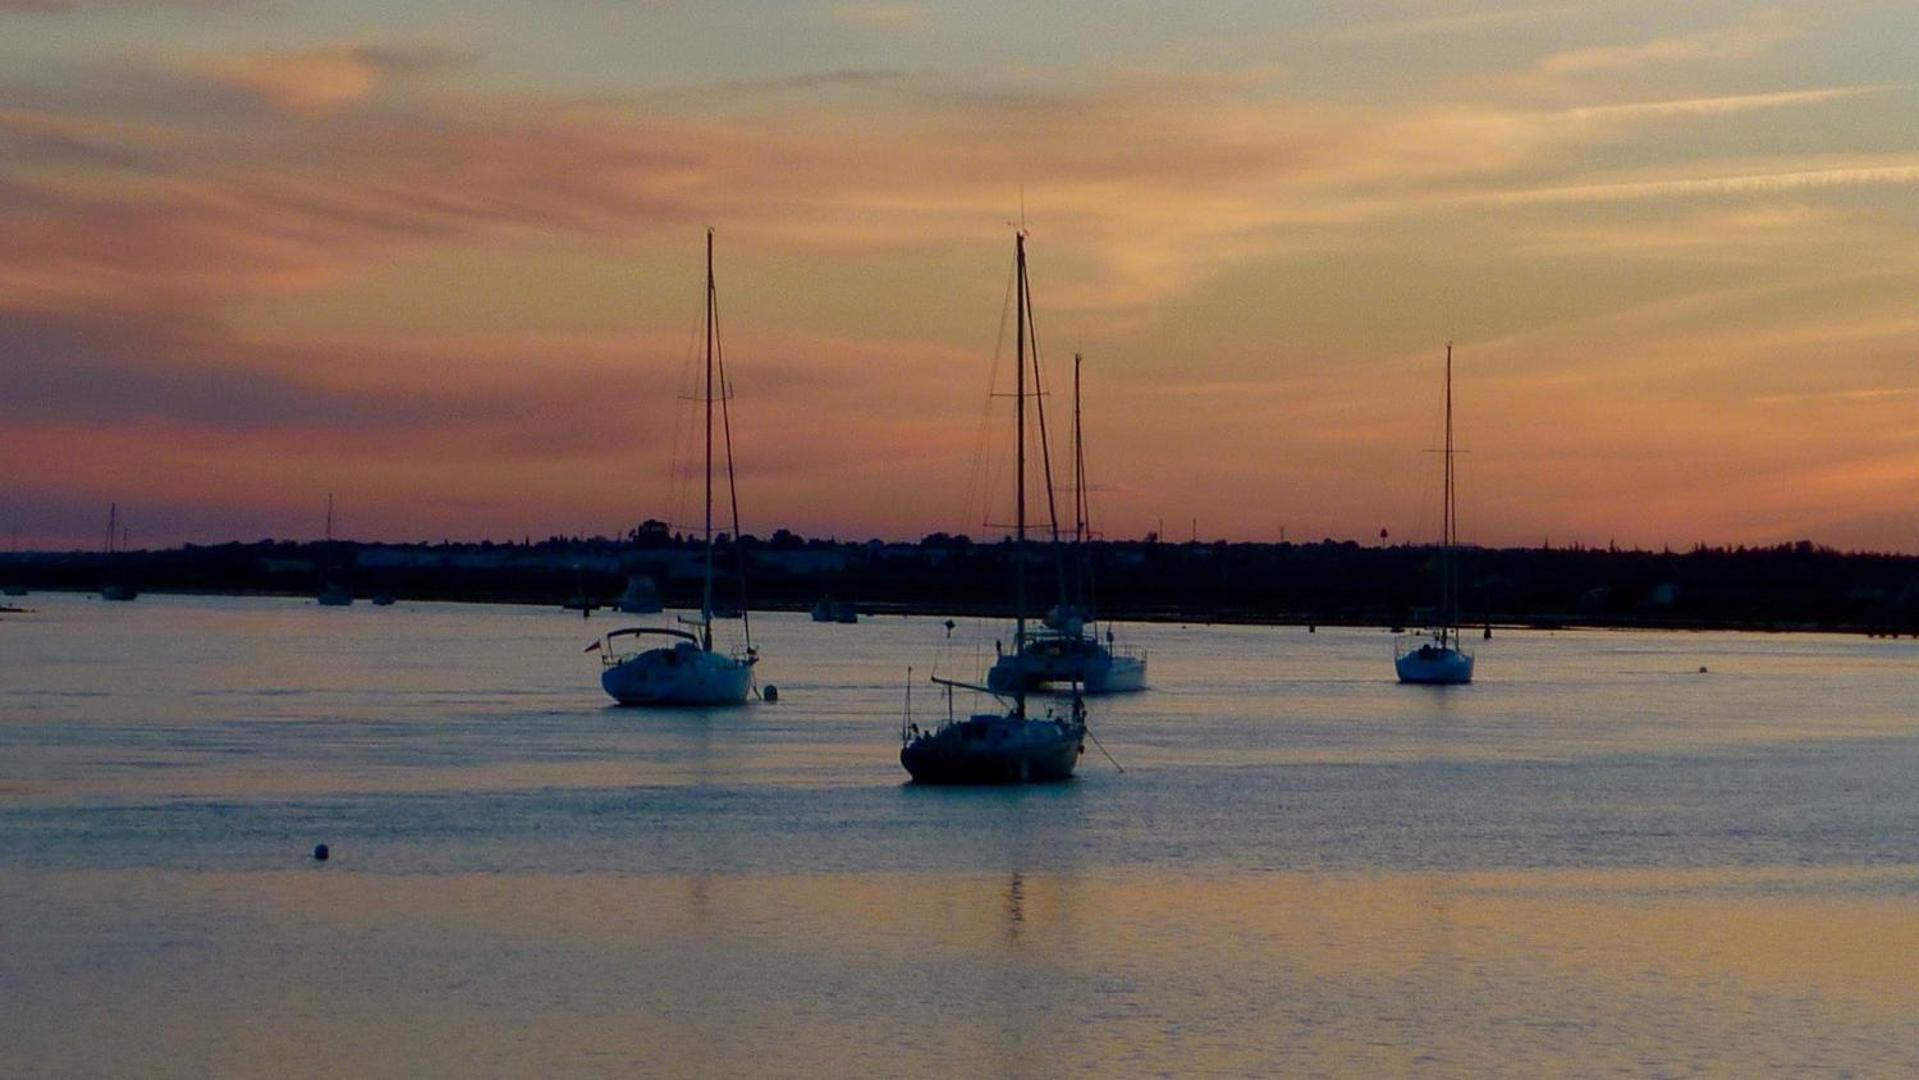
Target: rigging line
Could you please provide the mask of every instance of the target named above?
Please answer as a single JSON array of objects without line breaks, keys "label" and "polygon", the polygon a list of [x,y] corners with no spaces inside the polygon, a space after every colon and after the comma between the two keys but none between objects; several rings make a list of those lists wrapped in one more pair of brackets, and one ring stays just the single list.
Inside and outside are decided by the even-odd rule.
[{"label": "rigging line", "polygon": [[1115,767],[1119,773],[1125,775],[1126,771],[1097,738],[1090,726],[1085,726],[1084,731],[1102,753]]},{"label": "rigging line", "polygon": [[1080,538],[1078,567],[1080,596],[1083,614],[1090,616],[1096,610],[1095,597],[1095,576],[1088,544],[1094,537],[1091,520],[1089,485],[1086,472],[1079,372],[1081,356],[1075,353],[1074,403],[1074,440],[1076,491],[1076,528]]},{"label": "rigging line", "polygon": [[1016,271],[1014,267],[1009,270],[988,378],[988,391],[982,405],[962,512],[962,529],[969,532],[973,526],[976,500],[981,516],[985,514],[994,480],[989,448],[993,415],[993,399],[997,396],[994,392],[1006,340],[1006,327],[1013,308]]},{"label": "rigging line", "polygon": [[1061,603],[1066,600],[1066,579],[1064,555],[1060,542],[1060,531],[1053,472],[1051,467],[1050,446],[1043,395],[1038,392],[1042,384],[1040,350],[1033,315],[1029,276],[1022,286],[1024,296],[1025,318],[1030,335],[1030,346],[1035,392],[1042,465],[1056,575],[1056,583]]},{"label": "rigging line", "polygon": [[[687,403],[674,407],[672,439],[668,464],[667,504],[665,511],[670,530],[687,528],[690,490],[692,446],[692,409]],[[696,399],[699,353],[699,338],[703,323],[702,318],[695,318],[688,327],[679,378],[678,402],[689,403]]]},{"label": "rigging line", "polygon": [[732,391],[725,367],[716,291],[713,302],[714,349],[719,378],[723,437],[727,466],[726,471],[732,518],[733,545],[735,549],[738,597],[745,647],[750,653],[752,649],[749,607],[746,586],[746,551],[743,543],[736,482],[733,443],[730,424],[730,402]]}]

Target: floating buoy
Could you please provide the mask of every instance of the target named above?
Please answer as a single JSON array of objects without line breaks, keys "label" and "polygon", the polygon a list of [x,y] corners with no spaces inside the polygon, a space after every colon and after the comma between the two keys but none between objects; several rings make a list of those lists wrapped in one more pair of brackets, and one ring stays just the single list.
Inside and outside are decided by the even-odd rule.
[{"label": "floating buoy", "polygon": [[322,843],[316,845],[313,851],[313,858],[317,861],[326,862],[331,854],[327,844]]},{"label": "floating buoy", "polygon": [[777,687],[773,685],[768,685],[762,688],[761,695],[763,700],[769,703],[776,703],[779,697],[779,693]]},{"label": "floating buoy", "polygon": [[1308,633],[1316,633],[1316,625],[1312,624],[1308,624]]},{"label": "floating buoy", "polygon": [[1698,669],[1698,673],[1703,674],[1708,673],[1708,669],[1706,665],[1701,665]]}]

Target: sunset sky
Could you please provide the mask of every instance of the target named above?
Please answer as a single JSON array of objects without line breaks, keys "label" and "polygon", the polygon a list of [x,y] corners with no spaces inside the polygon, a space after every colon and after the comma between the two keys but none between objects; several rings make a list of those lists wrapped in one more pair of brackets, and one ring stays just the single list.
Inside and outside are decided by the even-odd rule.
[{"label": "sunset sky", "polygon": [[814,3],[0,0],[0,525],[29,545],[93,545],[117,500],[139,545],[318,535],[332,490],[344,535],[372,540],[610,533],[677,510],[668,484],[700,296],[702,230],[714,226],[747,529],[847,536],[990,535],[970,488],[1023,199],[1041,341],[1061,406],[1072,352],[1086,354],[1088,450],[1102,531],[1254,539],[1436,534],[1442,356],[1456,342],[1462,534],[1475,543],[1766,543],[1803,537],[1841,546],[1919,551],[1919,6],[1910,1],[1501,3]]}]

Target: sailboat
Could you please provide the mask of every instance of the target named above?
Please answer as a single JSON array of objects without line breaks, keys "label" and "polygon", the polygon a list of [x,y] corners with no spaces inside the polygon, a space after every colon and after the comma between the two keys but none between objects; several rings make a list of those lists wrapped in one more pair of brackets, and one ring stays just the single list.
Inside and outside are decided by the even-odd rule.
[{"label": "sailboat", "polygon": [[[328,578],[327,572],[323,567],[322,574],[322,587],[316,597],[316,603],[321,606],[341,607],[351,605],[354,599],[351,592],[339,586]],[[334,504],[333,493],[328,492],[325,529],[326,554],[322,556],[323,560],[331,556],[333,544]]]},{"label": "sailboat", "polygon": [[[713,526],[714,404],[719,402],[734,536],[739,537],[739,517],[723,357],[718,340],[717,297],[713,266],[713,229],[706,232],[704,421],[705,425],[705,564],[701,611],[697,620],[682,618],[680,627],[628,627],[611,631],[587,647],[586,652],[600,652],[602,686],[620,705],[743,705],[751,689],[758,655],[751,642],[750,621],[741,605],[744,645],[728,653],[713,649],[715,532]],[[733,545],[740,559],[740,593],[744,600],[744,549],[737,542]],[[666,644],[641,649],[638,645],[665,637]]]},{"label": "sailboat", "polygon": [[1472,682],[1475,657],[1464,651],[1458,617],[1458,590],[1454,555],[1457,544],[1457,525],[1452,380],[1452,344],[1447,344],[1445,366],[1445,427],[1442,538],[1438,559],[1442,598],[1437,612],[1438,625],[1429,636],[1396,640],[1395,665],[1400,683],[1458,685]]},{"label": "sailboat", "polygon": [[[1019,687],[1030,690],[1058,684],[1077,684],[1088,694],[1142,690],[1146,684],[1146,655],[1119,647],[1109,626],[1102,641],[1090,605],[1089,569],[1084,545],[1090,536],[1089,507],[1086,491],[1080,401],[1081,354],[1074,354],[1074,406],[1072,432],[1075,516],[1073,542],[1076,595],[1069,595],[1063,564],[1059,569],[1060,601],[1043,617],[1041,627],[1016,638],[1014,651],[1000,657],[989,671],[987,684],[999,692]],[[1056,556],[1059,540],[1056,520],[1054,534]]]},{"label": "sailboat", "polygon": [[[120,544],[121,528],[118,522],[116,502],[110,505],[104,550],[104,563],[109,574],[111,573],[115,562],[116,544]],[[102,600],[123,602],[132,601],[139,595],[137,590],[127,584],[109,582],[103,584],[100,594]]]},{"label": "sailboat", "polygon": [[[28,595],[28,590],[25,586],[15,583],[9,583],[0,588],[0,596],[13,597],[23,597]],[[11,551],[12,557],[11,568],[17,571],[19,563],[19,530],[17,526],[12,531]]]},{"label": "sailboat", "polygon": [[[1031,716],[1023,683],[1004,690],[935,677],[933,681],[948,688],[948,719],[930,730],[922,730],[908,720],[902,730],[901,763],[917,784],[986,784],[1070,779],[1083,752],[1087,730],[1084,703],[1075,685],[1069,712]],[[1024,231],[1016,232],[1016,505],[1013,559],[1015,582],[1015,642],[1026,639],[1026,355],[1031,318]],[[956,689],[984,690],[1010,702],[1004,712],[976,713],[962,720],[952,714],[952,692]]]}]

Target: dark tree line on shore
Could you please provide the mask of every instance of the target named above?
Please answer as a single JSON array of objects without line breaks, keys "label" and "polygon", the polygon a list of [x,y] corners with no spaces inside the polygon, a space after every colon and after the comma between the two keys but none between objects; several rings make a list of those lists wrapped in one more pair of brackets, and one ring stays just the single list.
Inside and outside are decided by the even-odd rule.
[{"label": "dark tree line on shore", "polygon": [[[1844,552],[1800,542],[1764,548],[1711,548],[1666,552],[1569,547],[1462,550],[1459,555],[1463,623],[1831,629],[1904,633],[1919,630],[1919,556]],[[363,596],[382,592],[408,599],[557,603],[578,595],[610,601],[634,574],[652,577],[668,606],[696,605],[701,587],[699,542],[651,521],[621,538],[552,537],[541,541],[423,544],[265,541],[118,553],[40,552],[0,555],[0,582],[36,589],[96,590],[109,579],[144,590],[304,595],[326,578]],[[1421,545],[1365,546],[1355,543],[1158,542],[1150,540],[1089,542],[1080,554],[1029,546],[1029,578],[1035,608],[1052,603],[1058,578],[1090,582],[1092,604],[1105,618],[1408,625],[1425,620],[1436,597],[1435,548]],[[1011,543],[937,533],[913,543],[805,539],[781,529],[769,537],[720,541],[716,593],[723,604],[738,605],[737,558],[747,558],[746,600],[752,608],[803,609],[828,595],[868,610],[993,614],[1009,612]]]}]

